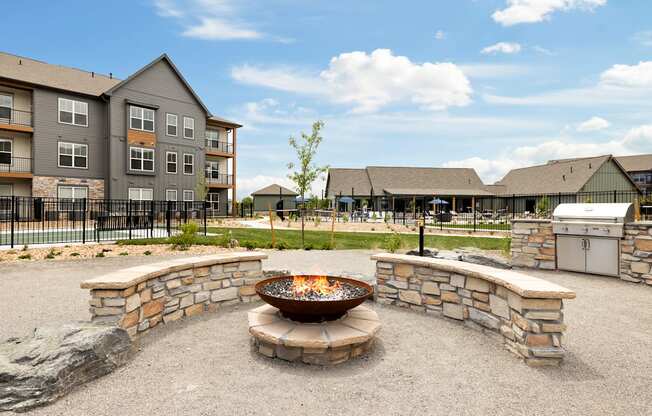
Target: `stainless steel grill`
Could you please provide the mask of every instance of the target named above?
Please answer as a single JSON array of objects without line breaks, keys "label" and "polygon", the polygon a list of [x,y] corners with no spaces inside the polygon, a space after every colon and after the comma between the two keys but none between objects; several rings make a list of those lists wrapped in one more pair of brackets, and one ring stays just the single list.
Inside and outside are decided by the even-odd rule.
[{"label": "stainless steel grill", "polygon": [[558,269],[604,275],[619,276],[620,240],[624,234],[624,225],[634,220],[634,209],[632,203],[617,203],[609,204],[597,203],[595,204],[561,204],[554,210],[552,223],[553,231],[557,237],[557,265]]}]

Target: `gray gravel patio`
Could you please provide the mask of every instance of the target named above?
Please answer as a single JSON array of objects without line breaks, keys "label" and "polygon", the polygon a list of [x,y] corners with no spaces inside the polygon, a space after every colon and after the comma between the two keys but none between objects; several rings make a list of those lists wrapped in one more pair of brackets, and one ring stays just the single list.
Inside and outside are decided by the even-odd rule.
[{"label": "gray gravel patio", "polygon": [[[649,415],[652,404],[652,289],[609,278],[568,273],[530,272],[535,275],[577,291],[577,299],[566,302],[565,319],[569,327],[565,341],[568,355],[562,368],[532,369],[517,360],[493,339],[452,321],[371,304],[377,311],[384,325],[376,348],[370,357],[327,369],[270,360],[251,353],[246,325],[245,305],[172,324],[145,337],[135,360],[114,373],[80,388],[54,404],[28,413],[36,415],[110,415],[173,414],[177,415],[304,414],[383,414],[528,415],[606,414]],[[162,260],[158,257],[134,257],[130,258],[0,264],[0,312],[3,318],[0,337],[25,335],[33,326],[88,318],[86,291],[79,289],[79,280],[119,268]],[[294,271],[311,271],[316,263],[322,272],[374,274],[368,251],[300,252],[271,252],[264,269],[288,268]]]}]

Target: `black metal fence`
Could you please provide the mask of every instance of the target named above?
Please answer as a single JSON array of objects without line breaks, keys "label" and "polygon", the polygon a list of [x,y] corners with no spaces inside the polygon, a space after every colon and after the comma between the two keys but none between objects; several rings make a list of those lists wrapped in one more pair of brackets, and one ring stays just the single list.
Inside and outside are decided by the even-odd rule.
[{"label": "black metal fence", "polygon": [[[622,191],[601,191],[595,192],[536,194],[517,194],[506,196],[488,196],[466,197],[461,200],[450,197],[406,197],[380,201],[377,205],[393,208],[376,210],[370,204],[360,209],[360,201],[356,201],[356,206],[350,211],[339,211],[336,217],[338,222],[372,222],[398,224],[409,226],[415,226],[418,220],[425,217],[426,225],[442,230],[475,231],[511,231],[511,219],[550,219],[554,210],[560,203],[633,203],[638,204],[641,219],[652,219],[652,192]],[[434,199],[438,204],[431,204]]]},{"label": "black metal fence", "polygon": [[205,235],[207,228],[207,203],[203,201],[149,201],[86,199],[70,199],[12,196],[14,197],[0,197],[0,245],[19,246],[36,244],[79,243],[123,240],[128,239],[167,237],[176,233],[180,225],[192,221],[199,223]]}]

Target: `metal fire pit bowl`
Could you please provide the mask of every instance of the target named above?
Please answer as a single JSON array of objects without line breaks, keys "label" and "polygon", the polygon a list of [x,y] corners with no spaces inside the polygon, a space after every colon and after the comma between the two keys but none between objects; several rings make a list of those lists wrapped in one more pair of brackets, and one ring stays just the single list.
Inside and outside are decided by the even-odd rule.
[{"label": "metal fire pit bowl", "polygon": [[[269,278],[259,282],[255,285],[255,289],[260,298],[269,304],[279,309],[284,317],[299,322],[310,323],[328,321],[338,319],[346,314],[347,311],[361,304],[368,298],[373,295],[373,288],[368,284],[361,281],[343,277],[330,276],[326,276],[329,280],[333,280],[349,284],[363,288],[368,292],[364,295],[343,300],[326,300],[320,301],[288,299],[279,297],[271,296],[263,292],[262,288],[266,285],[275,281],[284,280],[292,280],[295,276],[290,276],[282,276]],[[320,275],[298,275],[307,278],[314,278],[321,277]]]}]

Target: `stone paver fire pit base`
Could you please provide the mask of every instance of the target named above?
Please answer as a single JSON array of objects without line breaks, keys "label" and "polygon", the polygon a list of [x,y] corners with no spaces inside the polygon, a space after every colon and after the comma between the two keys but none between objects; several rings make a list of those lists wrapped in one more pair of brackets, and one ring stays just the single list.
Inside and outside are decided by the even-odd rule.
[{"label": "stone paver fire pit base", "polygon": [[371,348],[376,334],[381,326],[379,319],[376,312],[362,305],[350,310],[345,316],[337,320],[320,323],[301,323],[289,320],[281,316],[278,309],[269,305],[264,305],[250,311],[248,315],[249,331],[252,336],[252,344],[259,353],[271,358],[277,357],[284,360],[319,365],[335,365],[366,354]]}]

